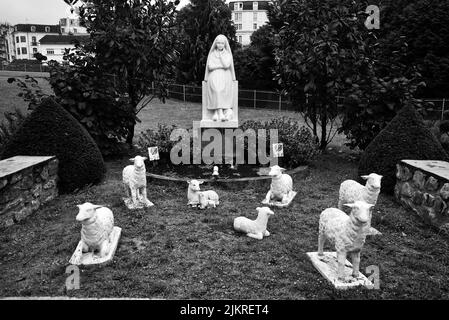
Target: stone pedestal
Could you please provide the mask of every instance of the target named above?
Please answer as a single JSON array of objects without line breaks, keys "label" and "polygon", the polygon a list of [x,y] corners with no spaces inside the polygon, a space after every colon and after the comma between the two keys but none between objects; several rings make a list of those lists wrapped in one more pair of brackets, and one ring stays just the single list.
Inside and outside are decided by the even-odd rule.
[{"label": "stone pedestal", "polygon": [[221,120],[216,121],[212,120],[213,111],[207,109],[206,104],[206,96],[207,92],[206,85],[206,81],[202,81],[202,119],[200,123],[200,128],[238,128],[238,81],[234,79],[233,84],[233,108],[232,106],[233,114],[232,119],[227,121],[219,121]]},{"label": "stone pedestal", "polygon": [[58,196],[58,190],[57,186],[58,176],[58,159],[53,156],[16,156],[11,158],[5,159],[0,161],[0,228],[10,226],[24,219],[38,209],[40,205],[49,201]]},{"label": "stone pedestal", "polygon": [[121,233],[122,228],[115,226],[112,231],[111,242],[108,249],[108,253],[106,256],[102,257],[92,252],[88,252],[84,253],[82,251],[82,241],[79,242],[69,262],[70,264],[79,265],[106,264],[112,260],[117,248]]},{"label": "stone pedestal", "polygon": [[449,163],[444,161],[424,160],[402,160],[396,165],[397,169],[396,174],[395,196],[404,206],[413,210],[428,223],[438,227],[449,227]]},{"label": "stone pedestal", "polygon": [[[359,279],[354,279],[354,281],[348,282],[343,282],[338,280],[337,272],[338,264],[335,252],[324,252],[324,258],[319,258],[317,252],[308,252],[307,255],[310,259],[315,268],[319,271],[321,275],[331,282],[336,289],[347,289],[354,288],[359,286],[363,286],[369,289],[373,289],[374,285],[367,277],[360,273]],[[352,264],[346,259],[345,266],[345,276],[350,277],[352,273]]]}]

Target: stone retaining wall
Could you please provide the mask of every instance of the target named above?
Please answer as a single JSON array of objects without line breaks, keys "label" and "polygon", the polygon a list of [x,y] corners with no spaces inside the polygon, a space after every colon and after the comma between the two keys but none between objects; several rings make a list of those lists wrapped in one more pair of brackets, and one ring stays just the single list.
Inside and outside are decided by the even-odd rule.
[{"label": "stone retaining wall", "polygon": [[449,163],[443,161],[421,160],[403,160],[397,164],[395,192],[395,196],[401,203],[415,212],[427,222],[438,227],[449,227]]},{"label": "stone retaining wall", "polygon": [[57,180],[58,182],[58,159],[52,156],[46,157],[18,156],[0,161],[0,228],[8,227],[24,219],[38,209],[40,205],[53,199],[58,195]]}]

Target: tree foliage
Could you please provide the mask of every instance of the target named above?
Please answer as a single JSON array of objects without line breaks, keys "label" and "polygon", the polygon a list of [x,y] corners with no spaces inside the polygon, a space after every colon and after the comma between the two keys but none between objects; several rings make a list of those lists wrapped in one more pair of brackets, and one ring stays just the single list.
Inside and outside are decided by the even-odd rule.
[{"label": "tree foliage", "polygon": [[269,25],[264,25],[254,32],[251,36],[251,42],[249,46],[235,51],[234,56],[235,69],[239,84],[244,89],[271,90],[277,87],[277,82],[273,80],[274,76],[273,70],[275,66],[274,51],[274,35],[272,27]]},{"label": "tree foliage", "polygon": [[130,129],[136,121],[135,113],[129,99],[121,93],[114,78],[96,63],[95,58],[78,43],[75,50],[66,53],[64,57],[68,63],[63,64],[55,63],[50,64],[50,84],[56,96],[56,101],[65,109],[89,132],[104,156],[111,156],[120,153],[120,142],[124,141],[130,134]]},{"label": "tree foliage", "polygon": [[[320,139],[320,148],[324,149],[335,133],[328,125],[333,125],[338,113],[337,97],[345,95],[356,86],[361,77],[372,66],[369,57],[369,38],[373,36],[364,25],[366,18],[364,11],[367,3],[348,0],[295,0],[291,1],[281,0],[270,6],[269,13],[270,23],[277,34],[275,45],[277,79],[282,89],[297,99],[308,102],[302,110],[306,119],[310,122],[313,132]],[[305,94],[310,95],[306,100]]]},{"label": "tree foliage", "polygon": [[[120,91],[124,92],[129,97],[132,113],[137,114],[139,110],[138,104],[149,94],[151,98],[146,99],[142,107],[149,103],[156,95],[164,102],[167,95],[166,84],[174,75],[174,68],[178,54],[176,50],[176,38],[174,25],[176,10],[179,1],[151,0],[82,0],[83,4],[80,8],[81,24],[85,26],[90,34],[90,41],[84,44],[84,50],[93,54],[94,65],[102,70],[114,75]],[[135,121],[129,127],[126,142],[131,144],[133,140]],[[157,90],[152,90],[153,82]]]},{"label": "tree foliage", "polygon": [[179,12],[176,19],[176,23],[178,27],[178,33],[180,41],[179,46],[180,58],[178,66],[177,81],[181,83],[189,83],[200,84],[204,77],[205,67],[208,54],[211,46],[216,36],[222,34],[227,37],[232,50],[234,50],[238,45],[235,40],[235,29],[231,21],[231,10],[223,0],[191,0],[189,4],[182,8]]}]

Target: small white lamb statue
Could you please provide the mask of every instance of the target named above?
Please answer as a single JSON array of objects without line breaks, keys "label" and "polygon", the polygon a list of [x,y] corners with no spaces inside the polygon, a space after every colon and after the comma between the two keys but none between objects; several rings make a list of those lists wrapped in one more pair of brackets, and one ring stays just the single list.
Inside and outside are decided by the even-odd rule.
[{"label": "small white lamb statue", "polygon": [[187,205],[195,206],[199,206],[199,201],[200,185],[205,181],[201,181],[192,179],[193,180],[187,181],[188,185],[187,195],[188,201]]},{"label": "small white lamb statue", "polygon": [[125,203],[129,209],[132,209],[145,207],[149,207],[155,205],[150,201],[148,200],[146,186],[147,186],[146,175],[146,170],[144,160],[146,160],[146,157],[137,156],[134,158],[129,159],[135,164],[126,166],[123,170],[123,183],[125,191],[126,197],[124,199]]},{"label": "small white lamb statue", "polygon": [[267,228],[267,224],[269,217],[275,213],[268,207],[257,207],[258,216],[255,220],[251,220],[245,217],[238,217],[234,219],[234,223],[233,225],[235,230],[245,233],[249,237],[257,239],[262,240],[264,236],[269,236],[270,234]]},{"label": "small white lamb statue", "polygon": [[[359,272],[360,258],[360,253],[365,242],[367,231],[369,227],[371,218],[370,211],[374,204],[369,204],[364,201],[356,201],[356,202],[343,205],[351,208],[350,216],[336,208],[330,208],[326,209],[321,213],[319,223],[318,256],[320,259],[324,259],[323,249],[327,240],[334,244],[337,256],[338,268],[337,272],[339,280],[346,283],[356,280],[361,279]],[[353,267],[352,278],[345,279],[344,272],[347,253],[351,253]]]},{"label": "small white lamb statue", "polygon": [[261,202],[264,204],[270,204],[273,200],[281,201],[281,203],[285,204],[291,201],[292,195],[293,189],[292,191],[293,185],[292,178],[287,174],[282,173],[285,169],[275,165],[270,168],[269,176],[273,177],[272,178],[270,189],[266,195],[265,199]]},{"label": "small white lamb statue", "polygon": [[215,191],[211,190],[206,190],[208,191],[203,191],[198,193],[199,199],[199,207],[200,209],[204,209],[211,206],[215,208],[219,203],[219,197],[217,193]]},{"label": "small white lamb statue", "polygon": [[82,223],[81,236],[82,248],[82,252],[95,251],[99,251],[99,256],[103,257],[108,254],[111,241],[111,237],[114,226],[114,219],[112,211],[108,208],[87,202],[81,205],[77,205],[79,209],[79,212],[76,217],[76,220]]},{"label": "small white lamb statue", "polygon": [[[348,203],[353,203],[356,201],[364,201],[375,206],[381,189],[381,182],[382,176],[375,173],[370,174],[361,176],[366,182],[365,186],[353,180],[345,180],[340,186],[339,192],[339,196],[338,209],[339,209],[347,213],[351,211],[343,207],[343,204]],[[369,231],[369,235],[376,235],[381,233],[370,226]]]}]

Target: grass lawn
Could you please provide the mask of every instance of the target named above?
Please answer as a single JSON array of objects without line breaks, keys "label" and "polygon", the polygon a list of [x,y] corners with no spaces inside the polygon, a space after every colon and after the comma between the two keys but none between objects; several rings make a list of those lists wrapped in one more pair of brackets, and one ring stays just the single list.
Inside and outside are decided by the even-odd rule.
[{"label": "grass lawn", "polygon": [[[156,98],[137,115],[142,122],[136,124],[135,131],[136,136],[141,132],[150,129],[156,129],[158,123],[171,125],[173,124],[183,128],[191,128],[194,120],[198,121],[201,120],[201,104],[198,103],[184,102],[172,99],[168,99],[164,104]],[[6,83],[9,77],[24,77],[25,73],[23,72],[0,71],[0,123],[4,118],[3,112],[8,111],[13,111],[18,108],[24,112],[27,112],[28,103],[23,101],[24,100],[16,95],[21,91],[14,82],[13,84]],[[239,123],[249,120],[259,120],[263,121],[282,116],[295,118],[303,124],[305,123],[302,118],[298,113],[290,111],[283,111],[263,109],[239,108]],[[52,89],[46,80],[41,77],[46,74],[33,74],[39,82],[39,85],[45,93],[52,94]],[[342,146],[345,141],[345,136],[337,134],[332,142],[332,146]],[[341,148],[348,150],[345,146]]]},{"label": "grass lawn", "polygon": [[[364,273],[367,266],[374,265],[380,267],[380,290],[369,290],[360,288],[346,291],[337,291],[316,271],[306,256],[307,251],[316,251],[319,214],[324,208],[336,206],[339,185],[343,180],[356,177],[356,165],[345,154],[329,153],[320,156],[310,164],[308,176],[294,177],[294,187],[298,194],[289,208],[276,209],[268,224],[271,236],[258,241],[235,232],[232,226],[234,217],[242,215],[254,218],[269,184],[240,187],[213,186],[220,196],[220,205],[216,209],[200,210],[187,207],[186,184],[150,182],[148,189],[151,201],[155,203],[154,207],[129,212],[122,202],[121,171],[128,160],[107,162],[108,175],[102,184],[84,189],[77,194],[63,195],[50,202],[24,221],[3,231],[0,236],[0,296],[61,296],[66,295],[78,297],[140,297],[178,299],[443,299],[449,299],[449,238],[426,225],[414,214],[405,210],[389,196],[381,195],[373,217],[373,226],[382,232],[383,236],[369,237],[362,252],[361,269]],[[124,229],[112,264],[104,266],[81,267],[80,289],[66,292],[65,284],[68,262],[79,240],[80,224],[75,221],[76,205],[87,201],[106,205],[114,211],[116,225]],[[203,189],[212,187],[204,184]]]},{"label": "grass lawn", "polygon": [[[316,250],[319,215],[325,208],[337,206],[339,184],[345,179],[356,178],[357,164],[343,144],[346,137],[338,135],[331,145],[332,149],[310,163],[308,174],[293,177],[295,190],[299,192],[289,208],[275,209],[275,216],[271,217],[268,226],[271,236],[259,242],[233,231],[233,219],[241,214],[255,219],[256,211],[269,187],[269,181],[247,186],[203,185],[203,189],[213,188],[220,196],[220,206],[214,209],[200,210],[186,207],[187,184],[150,181],[148,191],[150,200],[155,203],[154,207],[133,211],[127,210],[122,201],[121,171],[130,162],[126,159],[107,162],[108,174],[101,184],[86,188],[74,194],[62,195],[48,203],[24,221],[0,232],[0,296],[54,296],[99,297],[141,297],[175,299],[417,299],[449,299],[449,237],[424,224],[415,214],[404,209],[389,196],[381,195],[373,215],[373,226],[384,234],[367,239],[361,258],[361,271],[367,275],[366,266],[375,265],[380,268],[380,290],[357,289],[337,292],[314,268],[305,253]],[[106,205],[113,210],[117,227],[122,227],[122,235],[112,264],[104,266],[81,267],[80,290],[66,292],[65,285],[68,262],[80,238],[80,224],[74,220],[78,210],[77,205],[86,202]],[[163,104],[156,100],[138,115],[142,121],[136,127],[136,134],[149,128],[156,128],[158,123],[174,124],[187,128],[192,126],[192,121],[201,119],[201,105],[170,100]],[[11,74],[0,74],[0,122],[4,113],[17,107],[26,110],[27,104],[17,95],[19,88],[5,81]],[[240,122],[250,119],[267,120],[274,117],[290,116],[302,121],[297,113],[266,110],[239,109]],[[48,83],[41,81],[40,85],[48,93],[52,93]]]}]

